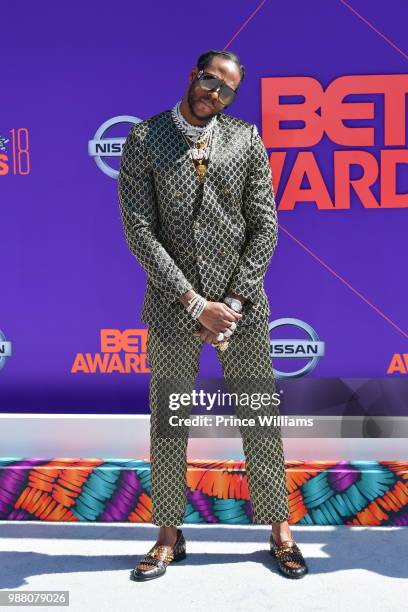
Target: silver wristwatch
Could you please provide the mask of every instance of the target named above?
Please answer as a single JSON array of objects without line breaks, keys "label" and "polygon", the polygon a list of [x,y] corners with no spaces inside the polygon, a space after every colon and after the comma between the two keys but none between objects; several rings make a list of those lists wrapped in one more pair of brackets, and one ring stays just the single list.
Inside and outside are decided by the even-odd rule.
[{"label": "silver wristwatch", "polygon": [[228,296],[224,298],[224,303],[226,303],[230,308],[239,313],[242,311],[242,305],[241,301],[235,298]]}]

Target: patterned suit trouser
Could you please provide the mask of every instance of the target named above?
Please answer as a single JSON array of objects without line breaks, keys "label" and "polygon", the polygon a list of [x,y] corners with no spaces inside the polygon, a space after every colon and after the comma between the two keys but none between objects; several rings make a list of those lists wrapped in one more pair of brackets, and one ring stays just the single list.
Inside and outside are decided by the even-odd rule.
[{"label": "patterned suit trouser", "polygon": [[[201,339],[190,334],[171,334],[151,325],[148,330],[147,347],[147,356],[151,370],[150,387],[150,451],[151,473],[152,523],[159,526],[181,526],[184,521],[187,488],[186,473],[186,457],[188,434],[181,436],[163,437],[159,422],[160,412],[163,408],[160,387],[162,379],[190,381],[192,390],[199,368],[199,360],[202,347]],[[253,509],[253,523],[264,524],[287,520],[289,516],[288,494],[280,427],[275,428],[276,435],[254,435],[248,427],[239,427],[241,434],[246,466],[249,493]],[[261,379],[270,381],[271,394],[276,391],[270,351],[268,320],[251,325],[238,325],[225,352],[215,349],[223,371],[225,382],[251,378],[255,380]],[[279,409],[274,406],[274,414],[279,415]]]}]

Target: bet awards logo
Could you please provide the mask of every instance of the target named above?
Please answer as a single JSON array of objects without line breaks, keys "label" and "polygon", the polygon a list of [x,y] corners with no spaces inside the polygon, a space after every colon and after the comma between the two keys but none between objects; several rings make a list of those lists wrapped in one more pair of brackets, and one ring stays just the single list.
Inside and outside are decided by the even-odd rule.
[{"label": "bet awards logo", "polygon": [[143,120],[133,116],[117,116],[106,121],[98,128],[93,139],[88,142],[88,152],[90,156],[94,158],[96,164],[100,170],[110,177],[116,179],[118,178],[119,168],[112,167],[106,160],[110,158],[121,158],[123,145],[127,137],[107,136],[108,133],[114,132],[114,128],[118,125],[125,124],[131,124],[133,125]]},{"label": "bet awards logo", "polygon": [[116,372],[123,374],[133,374],[150,373],[150,368],[147,362],[147,337],[148,329],[127,329],[123,331],[116,329],[100,329],[100,352],[93,354],[89,352],[85,353],[77,353],[71,371],[73,373],[83,373],[92,374],[96,373],[109,374]]},{"label": "bet awards logo", "polygon": [[274,373],[276,378],[284,379],[297,378],[304,376],[314,370],[319,360],[325,353],[325,343],[320,340],[315,330],[308,324],[296,318],[282,318],[269,323],[269,330],[270,332],[284,326],[289,326],[294,327],[306,333],[309,339],[280,339],[274,340],[270,339],[271,351],[271,358],[302,359],[307,359],[306,365],[292,372],[285,372],[274,369]]},{"label": "bet awards logo", "polygon": [[[279,210],[293,210],[300,204],[308,203],[320,210],[349,210],[352,205],[352,194],[365,209],[408,209],[408,194],[400,189],[408,160],[406,129],[407,110],[405,101],[408,90],[408,74],[362,74],[342,75],[332,80],[326,87],[316,77],[302,76],[261,77],[262,134],[265,147],[275,149],[270,156],[272,175],[280,177],[288,175],[286,182],[275,180],[275,189],[280,191]],[[323,153],[316,147],[325,142],[330,148]],[[359,168],[359,177],[353,170]],[[303,185],[306,179],[309,185]]]},{"label": "bet awards logo", "polygon": [[0,370],[3,368],[7,360],[11,355],[11,342],[6,340],[6,337],[4,333],[0,329]]}]

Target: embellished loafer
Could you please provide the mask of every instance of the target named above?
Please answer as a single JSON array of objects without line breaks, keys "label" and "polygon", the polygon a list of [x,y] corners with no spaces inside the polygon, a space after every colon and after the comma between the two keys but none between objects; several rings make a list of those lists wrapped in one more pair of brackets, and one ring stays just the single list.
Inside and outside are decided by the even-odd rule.
[{"label": "embellished loafer", "polygon": [[279,545],[277,545],[271,533],[270,540],[270,553],[277,561],[279,571],[288,578],[302,578],[308,571],[308,567],[298,546],[294,539],[285,540]]},{"label": "embellished loafer", "polygon": [[181,529],[177,529],[177,539],[174,546],[166,545],[161,545],[155,544],[132,571],[132,579],[136,581],[143,581],[157,578],[165,573],[168,565],[173,562],[182,560],[186,558],[186,544],[184,536]]}]

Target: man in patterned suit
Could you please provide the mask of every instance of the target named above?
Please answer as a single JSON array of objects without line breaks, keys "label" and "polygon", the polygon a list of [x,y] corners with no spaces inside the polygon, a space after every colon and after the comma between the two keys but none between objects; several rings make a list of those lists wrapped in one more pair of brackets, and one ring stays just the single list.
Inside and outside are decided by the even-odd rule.
[{"label": "man in patterned suit", "polygon": [[[202,54],[189,74],[189,84],[184,97],[175,106],[133,126],[124,145],[118,183],[120,212],[129,248],[147,273],[147,285],[141,316],[142,321],[148,324],[147,356],[151,367],[150,409],[152,523],[160,527],[156,543],[133,571],[134,580],[152,579],[163,574],[168,563],[185,557],[185,540],[179,525],[183,524],[186,496],[186,453],[188,437],[162,436],[159,423],[165,409],[160,402],[160,381],[170,379],[194,381],[198,371],[202,342],[211,343],[216,349],[226,379],[267,378],[274,389],[268,327],[269,303],[262,282],[277,241],[277,219],[269,160],[256,125],[223,113],[234,100],[246,72],[237,55],[228,52],[212,50]],[[277,559],[280,571],[286,575],[302,577],[308,569],[288,526],[289,510],[281,435],[251,437],[241,428],[254,523],[271,524],[270,552]]]}]

